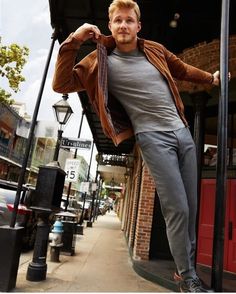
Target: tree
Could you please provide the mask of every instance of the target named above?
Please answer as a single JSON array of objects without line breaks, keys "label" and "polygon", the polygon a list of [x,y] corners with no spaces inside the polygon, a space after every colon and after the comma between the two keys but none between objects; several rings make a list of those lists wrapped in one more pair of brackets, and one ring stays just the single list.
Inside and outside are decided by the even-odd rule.
[{"label": "tree", "polygon": [[[8,46],[3,46],[1,40],[0,36],[0,76],[5,77],[8,81],[9,86],[16,94],[20,90],[19,87],[21,82],[25,81],[25,78],[20,74],[27,60],[26,58],[29,54],[29,50],[26,46],[22,46],[22,47],[17,44],[13,43]],[[2,102],[10,105],[15,101],[11,98],[13,93],[8,92],[0,87],[0,102]]]}]

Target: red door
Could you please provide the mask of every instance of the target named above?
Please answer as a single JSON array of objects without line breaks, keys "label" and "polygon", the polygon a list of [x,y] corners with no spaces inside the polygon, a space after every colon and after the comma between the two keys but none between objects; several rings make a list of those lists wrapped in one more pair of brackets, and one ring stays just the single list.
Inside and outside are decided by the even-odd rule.
[{"label": "red door", "polygon": [[231,179],[233,180],[230,180],[230,185],[229,194],[230,192],[228,211],[229,209],[228,229],[227,227],[228,239],[228,246],[227,259],[227,263],[226,270],[236,273],[236,180]]},{"label": "red door", "polygon": [[199,224],[198,239],[197,262],[202,264],[212,266],[212,250],[213,242],[214,218],[215,196],[215,185],[216,181],[212,179],[202,179],[201,190],[201,196],[199,216]]},{"label": "red door", "polygon": [[[210,266],[212,266],[213,237],[214,231],[214,223],[215,205],[216,179],[202,179],[200,208],[199,217],[198,245],[197,260],[198,263]],[[229,208],[230,208],[229,201],[231,197],[230,180],[228,180],[227,183],[228,190],[227,193],[227,202],[225,216],[225,232],[224,255],[224,269],[229,271],[228,266],[229,260],[233,258],[229,256],[228,234],[228,230]],[[236,261],[236,255],[235,257],[235,263]],[[236,184],[235,187],[236,190]]]}]

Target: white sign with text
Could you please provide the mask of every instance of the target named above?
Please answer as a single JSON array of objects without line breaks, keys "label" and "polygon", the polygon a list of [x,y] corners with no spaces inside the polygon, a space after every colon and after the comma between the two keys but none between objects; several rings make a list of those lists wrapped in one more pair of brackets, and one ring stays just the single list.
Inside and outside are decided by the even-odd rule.
[{"label": "white sign with text", "polygon": [[66,161],[65,168],[66,176],[65,180],[71,182],[77,182],[78,178],[78,176],[80,160],[76,159],[67,159]]}]

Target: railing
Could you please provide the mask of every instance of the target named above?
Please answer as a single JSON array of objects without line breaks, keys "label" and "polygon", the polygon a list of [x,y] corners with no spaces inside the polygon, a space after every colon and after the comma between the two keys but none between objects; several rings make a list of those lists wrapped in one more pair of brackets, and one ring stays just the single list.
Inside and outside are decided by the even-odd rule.
[{"label": "railing", "polygon": [[9,141],[9,139],[4,138],[0,137],[0,144],[7,145],[8,145]]},{"label": "railing", "polygon": [[121,155],[115,155],[103,154],[99,153],[96,157],[98,164],[103,165],[121,166],[128,167],[132,167],[134,158],[133,155],[129,154]]},{"label": "railing", "polygon": [[126,156],[120,155],[112,155],[102,154],[98,154],[97,158],[97,162],[101,165],[107,165],[122,166],[126,166]]},{"label": "railing", "polygon": [[23,154],[21,153],[15,152],[14,150],[10,150],[9,146],[5,144],[2,143],[2,139],[0,142],[0,155],[1,155],[9,159],[10,160],[12,160],[21,165],[22,163],[23,158]]}]

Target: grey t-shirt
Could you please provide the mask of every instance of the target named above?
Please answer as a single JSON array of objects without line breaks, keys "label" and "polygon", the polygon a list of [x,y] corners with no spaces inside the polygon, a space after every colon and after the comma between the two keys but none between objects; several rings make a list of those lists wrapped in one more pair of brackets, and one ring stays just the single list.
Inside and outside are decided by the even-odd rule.
[{"label": "grey t-shirt", "polygon": [[121,52],[116,49],[108,56],[108,89],[110,93],[118,99],[125,109],[132,123],[135,133],[153,131],[172,131],[184,127],[184,124],[179,116],[175,105],[167,82],[157,69],[149,62],[143,53],[138,50],[138,49],[128,53]]}]

